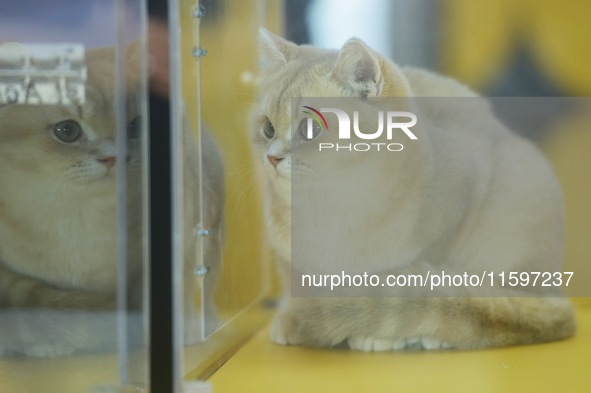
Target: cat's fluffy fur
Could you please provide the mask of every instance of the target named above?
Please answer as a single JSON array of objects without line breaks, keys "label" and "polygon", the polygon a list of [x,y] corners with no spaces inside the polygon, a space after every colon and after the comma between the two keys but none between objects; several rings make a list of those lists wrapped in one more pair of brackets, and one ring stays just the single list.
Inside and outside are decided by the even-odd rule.
[{"label": "cat's fluffy fur", "polygon": [[[116,343],[117,249],[117,204],[116,167],[110,168],[99,160],[116,155],[114,101],[115,82],[114,51],[111,47],[87,52],[88,77],[85,102],[83,106],[10,105],[0,108],[0,354],[46,357],[82,352],[112,349]],[[139,314],[142,296],[143,227],[142,194],[140,140],[129,140],[128,179],[128,261],[130,320],[138,344],[142,342],[143,321]],[[196,244],[192,232],[199,220],[197,208],[198,174],[195,145],[189,129],[185,126],[184,147],[185,295],[185,342],[195,342],[200,334],[200,327],[196,321],[194,301]],[[224,194],[222,160],[210,136],[203,135],[205,170],[204,200],[208,203],[203,219],[213,235],[204,251],[210,262],[211,275],[215,276],[218,270]],[[79,143],[63,144],[51,132],[53,124],[72,118],[83,127],[84,137]],[[140,105],[137,92],[137,64],[129,64],[127,113],[129,122],[139,115]],[[210,314],[215,313],[211,303],[207,307]],[[131,53],[130,62],[138,61]]]},{"label": "cat's fluffy fur", "polygon": [[[297,105],[306,105],[306,97],[358,97],[360,104],[367,97],[477,97],[474,92],[454,80],[417,69],[402,69],[357,39],[350,39],[339,52],[295,45],[262,29],[260,36],[261,62],[264,70],[260,102],[255,115],[252,138],[254,152],[266,175],[266,212],[269,234],[286,287],[286,298],[272,325],[272,341],[281,344],[332,346],[345,342],[353,349],[371,351],[407,348],[441,349],[446,348],[469,349],[560,340],[573,334],[575,327],[572,307],[566,298],[480,297],[321,298],[291,297],[289,293],[292,232],[292,182],[295,171],[307,169],[312,181],[320,183],[353,175],[356,167],[339,170],[338,163],[322,162],[332,166],[332,178],[314,178],[313,161],[306,162],[305,144],[292,144],[291,126],[298,123],[290,114],[292,97],[299,97]],[[363,178],[367,201],[391,201],[379,203],[371,202],[356,210],[347,209],[335,202],[318,208],[314,186],[305,190],[307,213],[321,225],[320,233],[335,234],[358,259],[348,262],[359,269],[396,272],[396,268],[420,271],[436,271],[442,267],[476,271],[545,271],[560,265],[563,246],[562,229],[563,215],[560,189],[549,165],[532,145],[508,131],[480,100],[463,110],[448,114],[425,102],[420,113],[434,124],[453,131],[435,133],[421,128],[420,140],[402,154],[383,154],[364,164],[359,179]],[[329,271],[331,267],[342,269],[320,245],[310,244],[309,256],[313,258],[324,253],[322,260],[308,261]],[[388,266],[376,266],[376,255],[395,255]],[[275,136],[269,139],[263,133],[268,121],[274,126]],[[275,169],[266,156],[278,156],[281,160]],[[380,231],[372,230],[372,223],[380,222]],[[326,200],[337,201],[339,195],[331,195]],[[364,247],[365,242],[372,238],[372,247]],[[292,149],[302,149],[295,159]],[[329,193],[330,187],[315,187]]]}]

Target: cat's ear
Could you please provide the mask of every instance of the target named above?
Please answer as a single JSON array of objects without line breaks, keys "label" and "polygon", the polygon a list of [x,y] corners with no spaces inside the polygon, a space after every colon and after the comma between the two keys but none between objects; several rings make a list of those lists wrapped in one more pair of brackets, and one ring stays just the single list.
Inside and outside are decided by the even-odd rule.
[{"label": "cat's ear", "polygon": [[272,68],[284,65],[292,58],[298,47],[298,46],[276,35],[261,27],[259,30],[259,40],[260,60],[262,68]]},{"label": "cat's ear", "polygon": [[379,57],[362,41],[354,38],[349,40],[345,43],[340,51],[337,61],[333,70],[333,76],[341,82],[361,96],[379,96],[383,90],[384,78]]}]

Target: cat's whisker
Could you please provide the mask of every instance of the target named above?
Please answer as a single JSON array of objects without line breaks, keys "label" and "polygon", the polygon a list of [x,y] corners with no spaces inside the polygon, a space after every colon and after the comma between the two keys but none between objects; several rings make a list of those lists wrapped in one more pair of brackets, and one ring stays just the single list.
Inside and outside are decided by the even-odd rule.
[{"label": "cat's whisker", "polygon": [[234,168],[232,170],[226,171],[227,176],[240,175],[245,175],[256,171],[256,167],[251,163],[248,163],[241,165]]},{"label": "cat's whisker", "polygon": [[242,201],[245,197],[250,204],[245,207],[253,207],[257,200],[260,200],[262,196],[263,179],[262,179],[257,175],[256,171],[253,170],[246,174],[243,180],[245,186],[240,188],[240,191],[232,208],[231,214],[234,215],[239,208],[244,208]]},{"label": "cat's whisker", "polygon": [[243,96],[250,98],[254,98],[258,101],[262,100],[262,97],[259,96],[252,93],[236,93],[226,96],[227,98],[231,98]]}]

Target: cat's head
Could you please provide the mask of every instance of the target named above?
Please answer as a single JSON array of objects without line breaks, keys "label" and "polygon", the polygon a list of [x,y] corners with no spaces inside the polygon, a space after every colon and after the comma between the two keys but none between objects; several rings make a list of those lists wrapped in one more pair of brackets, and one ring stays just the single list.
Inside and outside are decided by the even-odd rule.
[{"label": "cat's head", "polygon": [[[297,101],[297,108],[306,105],[306,98],[315,97],[349,97],[361,105],[366,105],[369,97],[403,97],[410,96],[410,88],[399,67],[377,53],[360,40],[353,38],[346,42],[340,50],[325,50],[303,45],[299,46],[261,29],[259,38],[262,73],[261,78],[260,100],[255,113],[252,129],[252,140],[257,161],[261,162],[273,188],[289,200],[291,185],[297,171],[304,172],[318,171],[332,164],[324,158],[321,163],[313,161],[313,155],[306,154],[306,149],[313,149],[312,145],[300,133],[302,121],[306,120],[303,115],[293,118],[291,111],[293,98]],[[341,170],[346,166],[347,156],[337,164]],[[326,133],[319,138],[334,138],[334,134]],[[328,118],[330,128],[330,122],[336,119]]]},{"label": "cat's head", "polygon": [[[0,177],[1,187],[10,187],[12,183],[22,186],[33,187],[39,186],[38,190],[28,190],[41,195],[50,183],[53,189],[62,189],[65,195],[69,191],[107,192],[114,194],[117,149],[115,140],[117,125],[115,94],[116,89],[114,51],[111,47],[87,51],[86,64],[88,68],[88,79],[86,85],[86,99],[83,105],[10,105],[0,106],[0,166],[5,175]],[[137,97],[137,81],[128,78],[127,114],[125,121],[128,133],[129,149],[128,159],[130,163],[136,160],[139,153],[139,139],[141,135],[141,124],[139,116]]]}]

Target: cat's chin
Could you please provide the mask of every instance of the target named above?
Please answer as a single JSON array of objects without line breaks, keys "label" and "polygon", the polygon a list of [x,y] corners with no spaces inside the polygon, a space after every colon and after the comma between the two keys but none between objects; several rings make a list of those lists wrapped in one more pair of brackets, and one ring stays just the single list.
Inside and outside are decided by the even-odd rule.
[{"label": "cat's chin", "polygon": [[285,201],[291,201],[291,179],[287,177],[280,176],[276,176],[272,181],[272,185],[275,194]]},{"label": "cat's chin", "polygon": [[276,172],[275,176],[274,177],[275,181],[288,183],[288,185],[291,181],[291,177],[289,173],[285,174],[287,173]]},{"label": "cat's chin", "polygon": [[70,183],[79,188],[86,189],[84,190],[92,189],[95,191],[102,190],[106,190],[114,193],[117,185],[117,178],[115,174],[107,172],[107,173],[88,175],[80,177],[78,176],[70,179]]},{"label": "cat's chin", "polygon": [[[106,170],[95,173],[91,175],[88,175],[86,180],[88,183],[101,182],[115,182],[117,179],[117,172],[114,167],[110,169]],[[132,173],[128,172],[128,179],[131,177],[136,176],[136,173]]]},{"label": "cat's chin", "polygon": [[116,177],[114,173],[110,171],[101,175],[97,175],[92,177],[93,178],[88,179],[88,183],[112,183],[116,181]]},{"label": "cat's chin", "polygon": [[284,184],[288,184],[288,186],[291,182],[291,178],[290,173],[285,173],[281,171],[274,171],[271,176],[272,181],[277,183]]},{"label": "cat's chin", "polygon": [[267,172],[267,176],[276,188],[279,187],[283,188],[284,187],[290,187],[291,183],[291,175],[290,171],[283,170],[281,167],[276,169],[269,166],[264,170]]}]

